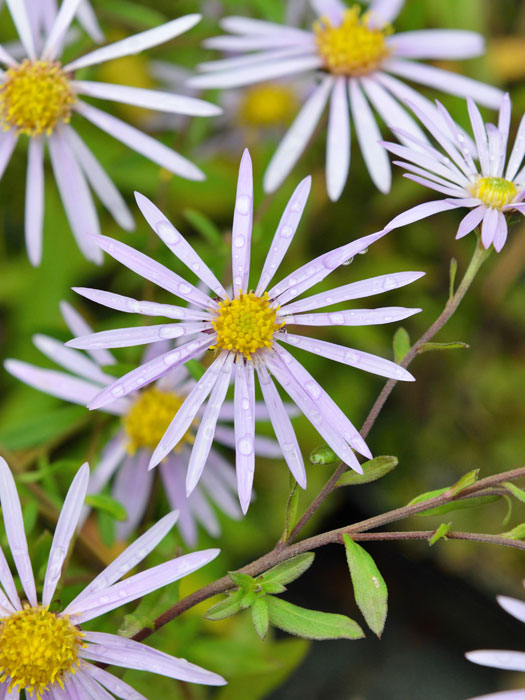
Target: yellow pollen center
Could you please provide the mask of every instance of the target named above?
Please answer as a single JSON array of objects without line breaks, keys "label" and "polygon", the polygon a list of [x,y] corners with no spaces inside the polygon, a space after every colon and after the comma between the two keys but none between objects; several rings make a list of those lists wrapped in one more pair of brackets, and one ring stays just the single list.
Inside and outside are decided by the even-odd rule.
[{"label": "yellow pollen center", "polygon": [[324,62],[325,69],[334,74],[353,76],[362,76],[378,69],[389,53],[385,38],[390,31],[389,27],[378,29],[369,27],[370,13],[360,16],[360,9],[357,5],[345,11],[342,23],[334,27],[326,16],[317,20],[313,26],[319,53]]},{"label": "yellow pollen center", "polygon": [[500,177],[483,177],[478,180],[470,189],[473,196],[481,201],[485,206],[497,209],[501,209],[512,202],[518,193],[517,187],[513,182]]},{"label": "yellow pollen center", "polygon": [[10,68],[6,73],[4,82],[0,87],[0,121],[4,130],[16,129],[21,133],[34,137],[51,134],[58,122],[70,122],[72,104],[77,100],[66,73],[62,70],[60,62],[24,60],[20,65]]},{"label": "yellow pollen center", "polygon": [[271,307],[267,293],[260,297],[251,292],[244,294],[241,290],[238,297],[230,301],[219,302],[219,310],[217,318],[211,322],[218,335],[215,347],[237,352],[243,354],[248,360],[258,350],[272,347],[274,333],[285,324],[276,322],[276,317],[279,307]]},{"label": "yellow pollen center", "polygon": [[82,632],[71,623],[67,615],[57,615],[49,611],[46,606],[28,607],[0,621],[0,683],[9,682],[9,690],[14,688],[18,691],[24,689],[31,696],[35,695],[40,700],[42,693],[55,683],[63,687],[62,679],[65,673],[70,672],[74,673],[79,665],[78,651],[82,646]]},{"label": "yellow pollen center", "polygon": [[[128,450],[132,455],[137,449],[145,447],[155,449],[181,406],[184,399],[172,392],[165,392],[155,388],[151,388],[142,392],[139,397],[134,403],[128,413],[123,419],[124,427],[129,439]],[[194,440],[193,432],[188,431],[175,449],[179,448],[184,443],[192,444]]]},{"label": "yellow pollen center", "polygon": [[298,105],[295,93],[288,86],[269,83],[263,83],[244,92],[239,109],[239,120],[242,125],[253,127],[268,127],[285,125],[289,123]]}]

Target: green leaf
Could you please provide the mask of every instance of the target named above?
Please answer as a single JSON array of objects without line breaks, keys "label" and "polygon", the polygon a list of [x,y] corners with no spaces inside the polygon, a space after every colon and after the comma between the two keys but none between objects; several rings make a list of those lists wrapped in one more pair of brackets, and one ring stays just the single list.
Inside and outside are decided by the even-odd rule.
[{"label": "green leaf", "polygon": [[511,482],[507,481],[506,482],[502,482],[502,484],[514,497],[520,501],[525,503],[525,491],[521,489]]},{"label": "green leaf", "polygon": [[457,342],[440,343],[438,342],[428,342],[423,344],[417,349],[417,353],[420,354],[431,351],[443,351],[461,349],[470,349],[470,345],[466,343],[457,341]]},{"label": "green leaf", "polygon": [[192,378],[196,381],[200,380],[204,374],[206,370],[203,366],[198,360],[194,359],[189,359],[185,364],[185,366]]},{"label": "green leaf", "polygon": [[241,602],[245,594],[243,590],[236,590],[230,594],[223,600],[209,608],[205,615],[206,619],[215,621],[229,617],[237,613],[241,610]]},{"label": "green leaf", "polygon": [[437,528],[429,539],[429,546],[433,546],[435,543],[441,539],[447,539],[446,535],[447,535],[450,530],[452,526],[452,522],[447,523],[443,523]]},{"label": "green leaf", "polygon": [[246,609],[251,607],[254,603],[256,599],[256,593],[252,590],[248,590],[250,591],[245,591],[243,596],[241,600],[241,609]]},{"label": "green leaf", "polygon": [[447,495],[454,497],[473,484],[477,481],[480,469],[475,469],[470,471],[465,474],[453,485],[447,489]]},{"label": "green leaf", "polygon": [[72,467],[76,471],[78,468],[78,460],[60,460],[52,464],[46,463],[36,471],[26,472],[17,475],[17,481],[20,483],[33,483],[42,480],[56,472]]},{"label": "green leaf", "polygon": [[511,530],[501,534],[501,536],[517,540],[525,539],[525,523],[522,523]]},{"label": "green leaf", "polygon": [[187,207],[183,212],[183,215],[195,229],[199,233],[203,236],[203,238],[215,249],[224,247],[222,235],[219,229],[214,222],[201,212]]},{"label": "green leaf", "polygon": [[234,584],[245,591],[249,590],[253,590],[255,583],[255,579],[249,575],[239,572],[228,572],[230,578]]},{"label": "green leaf", "polygon": [[388,593],[386,584],[373,559],[367,551],[353,540],[347,534],[343,534],[343,539],[356,602],[371,630],[380,638],[384,628],[388,607],[387,601]]},{"label": "green leaf", "polygon": [[336,483],[336,487],[352,485],[358,485],[372,482],[381,478],[390,472],[398,465],[398,461],[397,457],[391,456],[379,456],[362,464],[363,474],[359,474],[351,470],[344,473]]},{"label": "green leaf", "polygon": [[309,459],[310,463],[318,465],[327,465],[335,463],[340,461],[338,457],[332,449],[327,445],[322,445],[311,451]]},{"label": "green leaf", "polygon": [[270,621],[272,625],[286,632],[303,638],[320,640],[335,639],[358,639],[364,637],[364,633],[358,624],[346,616],[305,609],[276,597],[270,596],[267,600]]},{"label": "green leaf", "polygon": [[105,513],[120,521],[125,521],[127,518],[127,512],[123,505],[109,495],[104,493],[97,494],[93,494],[87,495],[85,500],[86,504],[97,510]]},{"label": "green leaf", "polygon": [[504,499],[507,505],[507,511],[502,521],[501,525],[504,526],[508,525],[510,521],[512,515],[513,507],[513,502],[509,495],[503,495],[503,499]]},{"label": "green leaf", "polygon": [[399,327],[394,334],[393,341],[394,361],[399,364],[404,358],[410,349],[411,345],[410,337],[408,333],[405,328]]},{"label": "green leaf", "polygon": [[[413,515],[426,517],[428,516],[444,514],[455,510],[466,509],[488,504],[499,500],[500,496],[496,495],[486,495],[477,497],[458,499],[442,505],[430,508],[422,512],[416,513]],[[448,491],[448,487],[439,489],[421,494],[410,501],[408,505],[412,505],[432,499],[437,496],[444,494]]]},{"label": "green leaf", "polygon": [[66,406],[41,412],[37,415],[25,416],[20,422],[0,430],[0,446],[7,450],[21,450],[39,446],[69,431],[76,424],[87,416],[87,409],[79,406]]},{"label": "green leaf", "polygon": [[453,299],[455,287],[455,282],[457,271],[458,264],[456,258],[452,258],[450,262],[449,275],[449,300]]},{"label": "green leaf", "polygon": [[306,552],[290,559],[273,567],[264,573],[261,577],[262,585],[270,583],[285,585],[299,578],[313,563],[315,556],[314,552]]},{"label": "green leaf", "polygon": [[279,583],[267,582],[268,583],[262,582],[260,584],[260,590],[265,593],[272,594],[278,594],[286,591],[287,590],[285,586]]},{"label": "green leaf", "polygon": [[267,634],[269,626],[269,614],[267,602],[267,598],[264,596],[258,596],[251,607],[252,620],[256,631],[261,640],[265,638]]}]

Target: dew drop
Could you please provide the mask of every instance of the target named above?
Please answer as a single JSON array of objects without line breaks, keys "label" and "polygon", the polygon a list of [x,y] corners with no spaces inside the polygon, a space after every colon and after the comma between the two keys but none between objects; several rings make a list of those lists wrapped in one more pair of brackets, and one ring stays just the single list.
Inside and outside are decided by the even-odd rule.
[{"label": "dew drop", "polygon": [[336,324],[343,324],[344,322],[344,315],[341,313],[330,313],[329,315],[329,319],[331,323]]},{"label": "dew drop", "polygon": [[241,404],[242,409],[247,411],[250,407],[250,401],[249,403],[248,399],[242,399]]},{"label": "dew drop", "polygon": [[292,227],[288,226],[283,226],[280,233],[283,238],[289,238],[293,235],[293,231]]},{"label": "dew drop", "polygon": [[234,246],[238,248],[243,248],[245,245],[245,241],[246,243],[245,237],[239,235],[234,238],[233,242]]},{"label": "dew drop", "polygon": [[237,446],[239,453],[245,456],[250,456],[253,452],[253,440],[250,436],[246,435],[239,440]]},{"label": "dew drop", "polygon": [[248,214],[250,209],[250,205],[251,199],[246,195],[242,195],[238,197],[236,204],[236,209],[239,213],[244,215]]},{"label": "dew drop", "polygon": [[157,227],[157,231],[159,236],[169,245],[173,244],[177,244],[181,239],[180,234],[176,231],[172,225],[167,222],[160,222]]},{"label": "dew drop", "polygon": [[313,382],[308,382],[305,384],[305,388],[308,392],[314,399],[318,399],[321,395],[321,392],[319,386]]},{"label": "dew drop", "polygon": [[121,386],[116,386],[111,389],[111,394],[115,397],[119,397],[123,395],[124,393],[124,388]]},{"label": "dew drop", "polygon": [[178,291],[183,294],[187,294],[190,293],[191,289],[192,288],[188,285],[183,283],[178,285]]}]

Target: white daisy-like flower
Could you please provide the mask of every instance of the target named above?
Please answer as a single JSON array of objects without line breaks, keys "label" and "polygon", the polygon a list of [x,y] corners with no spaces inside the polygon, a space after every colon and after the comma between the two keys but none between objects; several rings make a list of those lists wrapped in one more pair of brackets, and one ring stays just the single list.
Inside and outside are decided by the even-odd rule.
[{"label": "white daisy-like flower", "polygon": [[371,0],[369,11],[361,16],[359,4],[349,8],[340,0],[311,0],[310,4],[318,17],[310,31],[250,18],[228,17],[221,21],[221,27],[232,34],[207,40],[204,46],[242,55],[205,63],[198,66],[206,73],[189,80],[190,86],[204,88],[232,88],[269,80],[306,73],[319,82],[303,106],[270,162],[264,178],[266,192],[274,192],[291,170],[311,139],[328,103],[329,107],[326,160],[326,178],[328,194],[332,200],[337,200],[343,191],[350,165],[351,121],[354,126],[361,151],[372,180],[382,192],[388,192],[391,184],[391,169],[372,108],[376,110],[386,124],[402,128],[411,135],[426,141],[422,131],[401,104],[406,99],[427,104],[439,124],[442,118],[430,102],[399,79],[405,79],[461,96],[470,95],[485,106],[498,107],[502,97],[501,90],[457,74],[417,62],[412,59],[463,59],[480,55],[484,49],[484,40],[478,33],[456,30],[428,30],[394,33],[390,25],[402,8],[404,0]]},{"label": "white daisy-like flower", "polygon": [[435,122],[431,115],[416,106],[411,105],[416,115],[441,147],[442,151],[422,142],[408,134],[404,134],[407,140],[407,146],[384,142],[385,148],[404,160],[393,162],[408,171],[404,176],[440,193],[445,194],[446,198],[417,205],[396,217],[386,226],[386,230],[392,230],[446,210],[465,208],[470,209],[459,225],[456,238],[465,236],[481,224],[481,240],[486,250],[493,244],[496,251],[500,252],[506,242],[508,231],[506,215],[515,211],[525,214],[525,167],[523,163],[525,155],[525,116],[523,117],[508,161],[507,154],[511,116],[511,98],[506,94],[502,102],[497,126],[489,123],[485,124],[475,103],[468,98],[467,104],[478,153],[479,166],[474,161],[464,137],[450,115],[440,103],[436,103],[446,128],[442,129]]},{"label": "white daisy-like flower", "polygon": [[[465,655],[468,660],[481,665],[501,669],[525,672],[525,652],[501,650],[478,650],[465,653]],[[504,610],[520,621],[525,623],[525,602],[517,599],[505,596],[498,596],[497,601]],[[521,689],[486,695],[470,699],[473,700],[525,700],[525,689]]]},{"label": "white daisy-like flower", "polygon": [[51,546],[41,597],[39,602],[24,528],[22,511],[13,476],[5,460],[0,457],[0,498],[5,529],[10,550],[24,593],[23,598],[19,594],[5,556],[0,549],[0,698],[18,700],[21,692],[38,700],[90,700],[115,697],[130,700],[147,700],[126,683],[96,665],[106,664],[152,672],[183,681],[211,685],[224,685],[222,677],[193,664],[121,636],[81,629],[83,624],[192,573],[211,561],[220,553],[218,549],[210,549],[184,555],[122,579],[150,553],[172,528],[177,518],[176,511],[167,515],[125,550],[61,611],[56,611],[53,600],[71,542],[77,527],[89,480],[89,469],[86,463],[80,468],[69,489],[57,523]]},{"label": "white daisy-like flower", "polygon": [[66,33],[82,0],[64,0],[47,31],[42,46],[32,30],[32,13],[27,11],[25,0],[7,0],[7,4],[26,53],[26,58],[19,63],[0,44],[0,62],[6,69],[0,69],[0,121],[3,131],[0,135],[0,178],[4,173],[20,135],[29,137],[26,195],[25,233],[29,259],[35,266],[41,260],[44,205],[44,149],[47,144],[56,181],[70,225],[80,248],[87,258],[100,264],[103,254],[88,235],[100,230],[90,186],[120,225],[128,231],[134,227],[133,219],[122,197],[92,152],[69,123],[73,114],[79,114],[101,129],[167,170],[190,180],[202,180],[205,176],[198,167],[168,147],[117,118],[80,99],[80,95],[126,103],[156,110],[200,116],[212,116],[221,112],[219,107],[198,99],[156,91],[84,80],[74,80],[76,70],[135,53],[170,40],[193,27],[201,18],[199,14],[188,15],[96,50],[65,65],[59,62]]},{"label": "white daisy-like flower", "polygon": [[[103,410],[121,418],[122,428],[106,443],[100,462],[94,470],[88,488],[89,493],[99,493],[113,477],[112,496],[124,506],[128,514],[127,521],[116,523],[116,536],[126,540],[142,520],[153,488],[153,472],[147,468],[154,449],[196,383],[183,365],[167,373],[151,387],[105,406]],[[242,514],[235,496],[236,482],[234,469],[222,453],[211,447],[207,459],[207,467],[194,491],[186,497],[185,479],[200,415],[160,466],[160,475],[170,506],[179,511],[178,528],[186,544],[193,547],[197,540],[199,523],[212,537],[220,536],[220,525],[211,503],[232,518],[239,519]],[[14,359],[5,360],[6,370],[25,383],[48,394],[85,406],[105,387],[116,379],[104,370],[116,362],[112,353],[104,349],[90,351],[89,355],[66,347],[57,339],[39,334],[33,337],[35,347],[67,371],[45,369]],[[232,424],[235,408],[232,402],[225,402],[221,408],[215,434],[215,441],[229,448],[236,447]],[[92,329],[72,306],[62,301],[61,308],[65,322],[74,335],[92,334]],[[280,458],[282,453],[277,442],[262,435],[254,435],[255,455],[267,458]],[[173,348],[172,341],[164,340],[147,347],[142,362],[146,363]],[[262,403],[256,403],[256,419],[270,421],[268,408]],[[295,415],[294,406],[287,406],[288,415]],[[82,518],[82,523],[88,512],[87,507]]]},{"label": "white daisy-like flower", "polygon": [[168,304],[151,304],[100,290],[76,289],[81,295],[118,310],[177,319],[175,323],[107,331],[69,341],[67,346],[89,350],[145,344],[169,338],[195,336],[187,342],[151,360],[112,383],[87,405],[92,409],[103,407],[146,385],[208,349],[216,353],[212,363],[185,400],[159,442],[150,461],[150,468],[160,464],[180,441],[207,400],[190,457],[186,481],[187,494],[192,493],[204,470],[230,381],[234,377],[234,427],[238,491],[242,510],[246,512],[250,502],[255,462],[254,422],[256,417],[255,373],[276,435],[291,473],[302,487],[306,486],[305,466],[292,424],[271,376],[272,374],[337,455],[357,472],[362,469],[351,448],[370,458],[371,453],[357,430],[311,374],[283,347],[287,344],[372,373],[401,380],[413,380],[412,375],[394,362],[340,345],[289,332],[290,326],[355,326],[396,322],[420,310],[400,307],[309,313],[319,308],[370,296],[408,284],[422,276],[422,272],[402,272],[354,282],[300,300],[296,298],[385,234],[380,231],[323,254],[269,287],[296,232],[309,192],[312,178],[306,177],[296,189],[285,208],[254,291],[250,285],[250,256],[253,210],[253,181],[250,154],[245,150],[240,166],[232,233],[232,264],[233,292],[231,297],[201,258],[154,204],[138,193],[137,202],[148,223],[170,250],[217,295],[213,300],[188,281],[147,256],[118,241],[99,236],[95,240],[110,255],[140,275],[197,307],[199,312]]}]

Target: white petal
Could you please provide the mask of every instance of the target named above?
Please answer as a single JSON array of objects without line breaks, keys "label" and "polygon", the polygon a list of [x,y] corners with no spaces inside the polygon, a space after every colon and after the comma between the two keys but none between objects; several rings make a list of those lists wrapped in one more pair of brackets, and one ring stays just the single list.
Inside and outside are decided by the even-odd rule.
[{"label": "white petal", "polygon": [[32,60],[36,59],[36,52],[34,42],[33,34],[29,20],[26,3],[26,0],[7,0],[7,5],[17,31],[19,37],[27,53],[28,57]]},{"label": "white petal", "polygon": [[37,266],[41,262],[42,246],[42,235],[44,208],[44,185],[43,142],[41,138],[33,138],[29,140],[25,212],[25,231],[26,245],[29,259],[32,265]]},{"label": "white petal", "polygon": [[474,663],[485,666],[502,669],[525,672],[525,652],[498,650],[477,650],[465,653],[465,655],[468,660]]},{"label": "white petal", "polygon": [[350,163],[350,122],[347,85],[345,76],[339,76],[336,81],[331,96],[327,136],[326,177],[327,191],[331,201],[337,201],[341,195],[347,179]]},{"label": "white petal", "polygon": [[508,163],[507,169],[505,175],[505,179],[513,180],[520,167],[525,155],[525,113],[522,117]]},{"label": "white petal", "polygon": [[51,30],[47,38],[42,54],[43,60],[54,60],[59,53],[62,47],[62,43],[68,29],[75,15],[82,0],[63,0]]},{"label": "white petal", "polygon": [[81,3],[77,12],[77,17],[79,22],[95,42],[100,43],[104,43],[104,35],[99,26],[96,15],[88,0],[84,0]]},{"label": "white petal", "polygon": [[501,607],[508,613],[520,621],[525,623],[525,602],[517,599],[506,596],[498,596],[497,600]]},{"label": "white petal", "polygon": [[410,31],[398,33],[388,38],[386,43],[394,55],[419,59],[436,59],[453,60],[470,58],[484,54],[485,48],[485,42],[482,36],[476,32],[459,30],[426,30]]},{"label": "white petal", "polygon": [[254,440],[255,424],[254,403],[255,399],[254,390],[254,370],[252,362],[245,364],[242,360],[236,362],[235,371],[235,389],[234,393],[235,415],[235,421],[234,425],[236,448],[236,468],[238,491],[241,508],[244,514],[247,512],[251,499],[255,462]]},{"label": "white petal", "polygon": [[319,18],[326,17],[330,20],[332,25],[338,26],[342,21],[346,7],[341,0],[310,0],[310,5]]},{"label": "white petal", "polygon": [[374,27],[381,28],[386,24],[392,23],[396,19],[406,0],[373,0],[370,7],[371,18],[369,21],[369,26]]},{"label": "white petal", "polygon": [[113,376],[105,374],[98,364],[93,361],[82,353],[65,347],[63,343],[51,337],[36,333],[33,337],[33,341],[36,347],[44,354],[62,367],[81,377],[103,386],[114,380]]},{"label": "white petal", "polygon": [[18,136],[14,129],[0,134],[0,179],[1,179],[9,162],[14,149],[18,140]]},{"label": "white petal", "polygon": [[235,297],[242,291],[247,292],[249,280],[251,241],[253,214],[253,182],[252,163],[248,149],[245,149],[240,164],[237,187],[232,232],[232,263],[233,293]]}]

